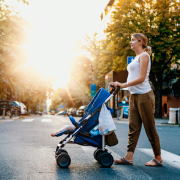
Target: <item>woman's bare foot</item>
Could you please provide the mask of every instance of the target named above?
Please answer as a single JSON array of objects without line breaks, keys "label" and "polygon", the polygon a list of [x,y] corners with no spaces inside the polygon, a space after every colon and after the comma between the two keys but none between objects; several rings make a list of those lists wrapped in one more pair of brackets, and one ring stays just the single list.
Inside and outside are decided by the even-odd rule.
[{"label": "woman's bare foot", "polygon": [[155,158],[150,161],[146,163],[145,162],[145,166],[162,166],[162,162],[163,162],[161,157],[159,154],[158,156],[154,156],[154,157]]},{"label": "woman's bare foot", "polygon": [[125,160],[125,158],[122,158],[118,160],[114,160],[115,164],[120,164],[129,165],[133,165],[133,161],[131,160]]},{"label": "woman's bare foot", "polygon": [[116,160],[114,160],[115,163],[120,164],[131,164],[132,166],[133,162],[133,152],[127,152],[126,156],[123,158]]}]

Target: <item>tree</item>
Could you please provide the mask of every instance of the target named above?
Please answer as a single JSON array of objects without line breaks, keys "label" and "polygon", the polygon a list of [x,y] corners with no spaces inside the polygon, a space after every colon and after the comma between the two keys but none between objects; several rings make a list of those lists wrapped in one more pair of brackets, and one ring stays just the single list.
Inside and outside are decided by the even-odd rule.
[{"label": "tree", "polygon": [[[161,110],[162,102],[162,82],[163,84],[162,76],[164,71],[169,70],[172,63],[179,63],[177,62],[180,58],[180,25],[180,16],[179,18],[180,11],[179,7],[180,3],[175,0],[159,0],[155,1],[147,0],[119,0],[116,6],[112,16],[112,23],[108,25],[106,30],[107,38],[105,39],[107,50],[112,52],[113,70],[116,71],[124,70],[126,67],[126,61],[127,57],[135,54],[130,50],[129,43],[132,33],[138,32],[143,33],[148,37],[150,46],[151,46],[153,51],[152,58],[152,68],[150,78],[155,88],[156,104],[156,108],[155,117],[162,117],[162,108]],[[104,58],[107,55],[103,54]]]},{"label": "tree", "polygon": [[55,110],[61,104],[66,104],[66,107],[75,107],[77,108],[83,104],[88,104],[90,101],[91,100],[90,95],[90,85],[92,82],[91,76],[92,68],[92,61],[88,58],[85,56],[84,55],[80,56],[74,57],[71,63],[71,65],[69,69],[70,77],[70,81],[65,87],[61,88],[58,89],[55,93],[51,103],[50,109],[54,109]]},{"label": "tree", "polygon": [[87,53],[90,53],[90,57],[92,58],[92,68],[91,77],[94,81],[92,82],[96,85],[98,89],[105,86],[104,80],[105,74],[112,70],[113,62],[112,63],[113,53],[112,55],[111,50],[108,49],[107,44],[104,40],[97,40],[97,33],[94,33],[94,35],[92,39],[88,36],[86,34],[86,44],[81,46],[81,48],[86,50]]},{"label": "tree", "polygon": [[[28,55],[27,51],[22,47],[29,42],[29,35],[26,30],[32,28],[27,21],[18,15],[18,13],[13,10],[13,8],[6,5],[5,1],[0,0],[0,60],[1,73],[0,80],[0,99],[17,100],[22,102],[29,108],[37,109],[37,105],[42,104],[53,91],[52,86],[52,78],[48,77],[45,75],[39,72],[39,70],[33,66],[27,65]],[[29,3],[26,0],[21,1],[27,4]]]}]

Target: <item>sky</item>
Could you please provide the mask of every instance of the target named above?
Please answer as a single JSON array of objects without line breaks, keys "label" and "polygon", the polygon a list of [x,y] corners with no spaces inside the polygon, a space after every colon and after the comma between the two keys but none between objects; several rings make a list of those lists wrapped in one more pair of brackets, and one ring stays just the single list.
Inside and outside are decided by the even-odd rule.
[{"label": "sky", "polygon": [[33,30],[29,31],[30,35],[30,43],[25,47],[28,51],[30,55],[29,60],[29,64],[35,65],[40,68],[42,72],[50,76],[55,77],[55,81],[53,84],[55,90],[57,90],[59,86],[64,86],[69,80],[69,76],[68,69],[70,64],[73,57],[77,55],[77,52],[74,51],[74,45],[77,40],[84,42],[85,35],[93,36],[94,32],[98,32],[101,28],[101,23],[100,16],[109,0],[29,0],[29,6],[25,5],[22,3],[18,3],[17,9],[22,17],[29,20],[33,24],[34,28]]}]

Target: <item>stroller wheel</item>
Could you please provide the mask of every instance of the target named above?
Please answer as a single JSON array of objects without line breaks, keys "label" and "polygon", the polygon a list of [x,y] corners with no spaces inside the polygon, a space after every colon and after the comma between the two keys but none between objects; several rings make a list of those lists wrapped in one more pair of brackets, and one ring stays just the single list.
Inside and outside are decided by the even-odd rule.
[{"label": "stroller wheel", "polygon": [[94,155],[93,153],[95,159],[97,160],[98,156],[101,152],[104,152],[100,149],[98,149],[94,151]]},{"label": "stroller wheel", "polygon": [[56,159],[58,166],[62,168],[66,168],[70,165],[71,161],[70,156],[69,155],[65,153],[62,153],[58,155]]},{"label": "stroller wheel", "polygon": [[58,149],[55,151],[59,154],[64,153],[68,154],[68,152],[64,149]]},{"label": "stroller wheel", "polygon": [[106,167],[106,168],[111,166],[112,165],[114,160],[112,155],[111,154],[107,152],[105,152],[101,153],[98,157],[98,162],[103,166],[101,167]]},{"label": "stroller wheel", "polygon": [[55,156],[57,156],[62,153],[64,153],[68,154],[68,152],[64,149],[59,149],[59,147],[56,148]]},{"label": "stroller wheel", "polygon": [[68,154],[68,153],[65,149],[61,149],[61,153],[65,153]]}]

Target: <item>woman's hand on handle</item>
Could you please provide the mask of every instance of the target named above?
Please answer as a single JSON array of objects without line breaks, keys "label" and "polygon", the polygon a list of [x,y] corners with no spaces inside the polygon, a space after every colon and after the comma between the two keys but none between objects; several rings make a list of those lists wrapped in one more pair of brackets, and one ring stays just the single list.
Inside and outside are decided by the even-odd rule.
[{"label": "woman's hand on handle", "polygon": [[110,82],[109,84],[110,86],[114,86],[116,88],[119,84],[117,81],[115,82]]},{"label": "woman's hand on handle", "polygon": [[120,86],[120,88],[124,88],[128,87],[127,83],[120,83],[116,81],[117,82],[112,82],[108,84],[111,85],[115,87],[116,88],[118,86]]}]

